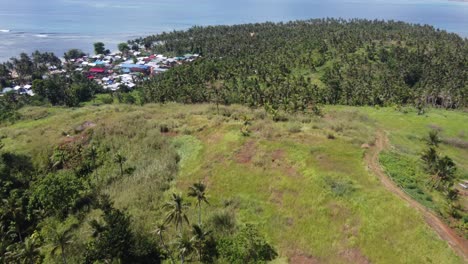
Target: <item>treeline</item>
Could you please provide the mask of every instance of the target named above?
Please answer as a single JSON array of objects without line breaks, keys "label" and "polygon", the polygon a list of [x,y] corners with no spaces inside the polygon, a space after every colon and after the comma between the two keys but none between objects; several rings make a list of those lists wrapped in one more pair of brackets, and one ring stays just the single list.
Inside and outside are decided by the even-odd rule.
[{"label": "treeline", "polygon": [[144,86],[145,97],[152,102],[176,101],[186,103],[213,102],[226,104],[239,103],[251,106],[268,106],[273,109],[304,110],[319,104],[380,105],[407,104],[451,108],[467,106],[468,41],[460,36],[426,26],[413,25],[401,22],[383,21],[328,19],[316,19],[283,23],[267,23],[224,26],[194,27],[186,31],[176,31],[131,41],[149,48],[155,52],[177,54],[200,53],[204,58],[193,63],[177,67],[147,82]]}]

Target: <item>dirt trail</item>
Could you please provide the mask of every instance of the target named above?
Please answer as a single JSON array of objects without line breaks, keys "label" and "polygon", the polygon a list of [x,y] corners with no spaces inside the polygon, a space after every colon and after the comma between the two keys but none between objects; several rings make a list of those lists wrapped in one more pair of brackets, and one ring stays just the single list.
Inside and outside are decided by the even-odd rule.
[{"label": "dirt trail", "polygon": [[416,201],[399,188],[384,172],[379,163],[379,153],[389,145],[388,139],[384,132],[379,131],[376,136],[376,140],[375,145],[370,148],[366,153],[365,160],[369,168],[380,180],[387,189],[402,199],[408,202],[409,205],[421,212],[425,220],[430,227],[436,231],[440,238],[448,242],[451,248],[468,263],[468,240],[457,235],[455,231],[446,224],[436,215],[431,211]]}]

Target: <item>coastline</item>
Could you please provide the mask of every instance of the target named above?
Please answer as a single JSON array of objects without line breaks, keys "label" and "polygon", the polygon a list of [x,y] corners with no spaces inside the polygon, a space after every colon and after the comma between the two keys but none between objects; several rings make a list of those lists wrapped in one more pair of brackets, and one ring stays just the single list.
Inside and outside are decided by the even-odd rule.
[{"label": "coastline", "polygon": [[[81,35],[77,33],[58,33],[50,32],[42,33],[18,31],[11,29],[0,29],[0,36],[4,42],[0,42],[0,63],[7,62],[10,58],[19,56],[23,52],[27,53],[28,55],[37,50],[41,52],[53,52],[57,57],[62,57],[65,52],[71,49],[79,49],[88,54],[93,54],[92,44],[96,42],[103,42],[112,51],[117,51],[117,44],[138,38],[142,38],[167,32],[190,29],[192,27],[188,27],[179,27],[169,30],[157,30],[153,32],[138,32],[114,34],[100,35],[95,35],[85,34]],[[456,34],[462,38],[468,39],[468,32],[455,32],[429,25],[439,30],[451,33]],[[16,43],[13,38],[28,38],[29,42]],[[463,1],[468,3],[468,0],[448,0],[451,1]],[[425,25],[416,23],[416,25]],[[235,25],[246,24],[240,23]],[[384,19],[382,21],[390,21]],[[409,22],[402,21],[408,24]]]}]

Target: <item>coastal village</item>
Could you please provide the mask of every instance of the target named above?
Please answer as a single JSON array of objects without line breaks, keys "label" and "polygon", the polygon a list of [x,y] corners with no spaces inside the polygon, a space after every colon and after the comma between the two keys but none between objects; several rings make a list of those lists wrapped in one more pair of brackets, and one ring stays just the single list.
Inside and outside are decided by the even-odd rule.
[{"label": "coastal village", "polygon": [[[124,53],[120,52],[116,52],[105,55],[96,55],[90,56],[86,55],[80,58],[61,61],[64,69],[59,69],[54,66],[49,67],[47,73],[42,77],[45,79],[54,74],[59,74],[68,73],[68,71],[80,72],[89,79],[95,80],[99,84],[106,90],[111,91],[116,91],[124,87],[127,89],[132,89],[143,81],[151,77],[162,73],[173,67],[186,63],[192,62],[201,56],[197,54],[186,54],[182,56],[174,57],[168,57],[161,54],[147,54],[138,51]],[[27,95],[34,96],[31,83],[22,85],[18,82],[15,86],[2,88],[0,95],[11,92],[23,95]]]}]

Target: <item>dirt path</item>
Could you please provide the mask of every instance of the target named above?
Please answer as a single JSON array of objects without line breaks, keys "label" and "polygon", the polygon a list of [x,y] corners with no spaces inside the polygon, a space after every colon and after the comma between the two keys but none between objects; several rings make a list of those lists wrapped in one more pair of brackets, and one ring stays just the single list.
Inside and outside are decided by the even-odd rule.
[{"label": "dirt path", "polygon": [[388,139],[384,132],[379,131],[376,136],[376,140],[375,145],[368,150],[365,156],[365,160],[369,169],[377,176],[385,187],[400,198],[408,202],[410,206],[418,210],[423,216],[428,225],[438,234],[440,238],[446,241],[455,252],[463,258],[465,262],[468,262],[468,240],[457,235],[455,231],[446,224],[436,215],[428,209],[414,200],[397,186],[384,172],[379,163],[379,153],[387,147],[389,146]]}]

